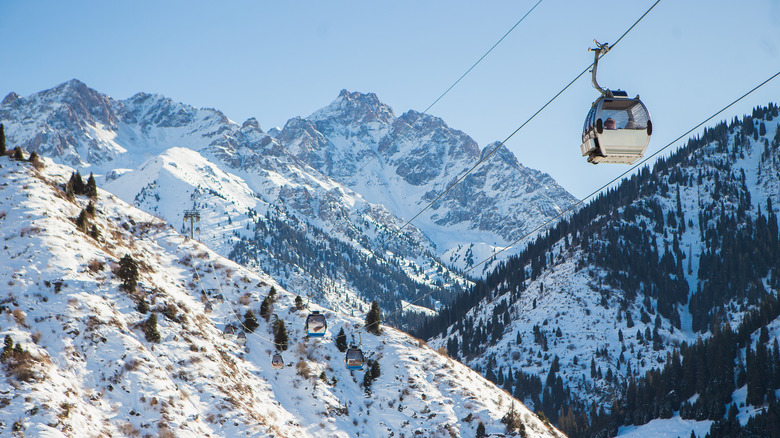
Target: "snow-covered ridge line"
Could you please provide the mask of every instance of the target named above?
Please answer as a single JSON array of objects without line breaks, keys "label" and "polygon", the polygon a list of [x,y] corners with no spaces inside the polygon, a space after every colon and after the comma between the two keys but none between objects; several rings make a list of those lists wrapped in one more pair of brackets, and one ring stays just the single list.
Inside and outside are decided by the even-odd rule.
[{"label": "snow-covered ridge line", "polygon": [[[330,336],[342,329],[350,335],[360,330],[361,321],[313,305],[311,309],[323,311],[329,319],[329,336],[318,341],[305,338],[302,325],[306,312],[295,310],[295,291],[289,292],[264,273],[247,269],[182,236],[161,221],[125,203],[101,188],[95,201],[78,194],[71,201],[63,188],[73,170],[44,159],[45,168],[36,171],[29,163],[0,159],[0,222],[5,246],[0,265],[2,320],[0,336],[9,336],[31,360],[24,359],[26,370],[6,368],[0,382],[0,430],[17,430],[35,436],[66,436],[99,433],[117,436],[234,436],[243,435],[285,437],[334,436],[473,436],[481,421],[494,437],[504,432],[503,417],[513,408],[529,437],[561,436],[512,398],[464,366],[441,355],[401,332],[387,328],[381,336],[362,335],[362,347],[369,359],[379,361],[381,372],[368,393],[363,386],[363,372],[349,372]],[[245,346],[237,335],[226,334],[226,326],[238,326],[235,315],[257,310],[272,288],[277,291],[272,313],[288,327],[290,346],[283,354],[288,365],[278,372],[269,366],[273,346],[271,324],[260,317],[255,334],[249,333]],[[127,253],[139,264],[138,289],[131,291],[124,289],[116,266]],[[83,231],[77,228],[82,212],[90,210],[93,205]],[[161,341],[149,337],[150,326],[155,327]]]}]

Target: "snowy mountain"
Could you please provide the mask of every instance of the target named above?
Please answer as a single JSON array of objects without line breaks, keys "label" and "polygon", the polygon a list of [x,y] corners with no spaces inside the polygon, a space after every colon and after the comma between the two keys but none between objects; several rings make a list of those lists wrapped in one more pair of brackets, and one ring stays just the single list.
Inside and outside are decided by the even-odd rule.
[{"label": "snowy mountain", "polygon": [[[361,320],[311,304],[328,317],[328,335],[318,340],[305,337],[302,325],[308,311],[296,309],[295,296],[262,272],[246,268],[181,235],[163,221],[132,207],[103,189],[91,200],[71,182],[73,170],[44,159],[42,167],[0,156],[0,220],[4,249],[0,261],[0,310],[5,316],[0,331],[5,343],[0,356],[3,372],[0,382],[0,435],[81,436],[96,434],[115,436],[270,436],[274,437],[437,436],[474,436],[481,423],[493,437],[506,432],[506,418],[529,437],[562,436],[505,393],[464,366],[435,352],[420,341],[385,326],[380,336],[364,333]],[[347,370],[332,337],[342,329],[359,339],[374,373]],[[277,371],[269,364],[280,327],[286,327],[289,347],[282,353],[287,366]],[[258,317],[255,332],[236,330],[265,308],[270,318]],[[171,166],[164,160],[146,165]],[[193,159],[187,165],[208,165]]]},{"label": "snowy mountain", "polygon": [[[666,425],[677,431],[670,436],[706,433],[713,424],[713,436],[735,436],[737,427],[750,427],[747,420],[766,407],[775,418],[778,406],[773,400],[780,384],[772,373],[779,372],[777,296],[780,291],[780,240],[777,217],[780,210],[780,136],[778,106],[771,104],[746,117],[709,128],[671,156],[656,163],[595,200],[526,247],[524,251],[474,285],[473,289],[440,313],[438,318],[417,334],[442,348],[540,411],[570,436],[613,436],[619,429],[635,436],[661,431]],[[732,406],[740,425],[726,417]],[[769,427],[759,421],[751,430]],[[653,427],[641,426],[657,418]]]},{"label": "snowy mountain", "polygon": [[[399,118],[373,94],[342,92],[333,103],[307,118],[294,118],[281,130],[265,133],[254,118],[239,125],[215,109],[197,109],[158,95],[140,93],[125,100],[116,100],[73,80],[25,98],[11,93],[0,106],[0,116],[9,144],[47,156],[87,174],[92,173],[116,195],[186,231],[190,224],[183,220],[184,210],[200,210],[200,238],[212,249],[243,264],[269,273],[284,286],[292,287],[320,303],[346,312],[365,311],[369,302],[376,299],[387,310],[399,309],[403,302],[414,302],[430,310],[450,300],[466,282],[450,270],[470,266],[574,202],[573,198],[545,174],[523,167],[507,149],[501,150],[392,241],[380,247],[397,229],[487,152],[465,134],[449,127],[438,118],[409,111]],[[405,312],[396,323],[412,326],[417,318],[414,312]]]},{"label": "snowy mountain", "polygon": [[[158,95],[138,94],[122,102],[105,96],[75,80],[26,98],[10,95],[0,107],[0,118],[9,143],[77,167],[85,174],[93,172],[123,199],[185,230],[184,210],[200,209],[202,239],[208,246],[247,265],[270,272],[280,282],[321,303],[349,311],[365,311],[367,302],[378,300],[385,309],[398,309],[402,300],[412,301],[420,296],[431,296],[420,304],[432,308],[437,300],[449,298],[444,292],[430,293],[435,284],[463,283],[440,262],[429,239],[413,227],[406,230],[380,262],[371,261],[371,250],[404,222],[382,206],[367,202],[358,194],[304,164],[260,128],[253,118],[239,126],[214,109],[196,109]],[[327,261],[314,256],[338,252],[344,266],[357,259],[366,267],[363,277],[375,278],[373,283],[343,270],[332,272],[319,267]],[[293,227],[281,229],[272,225],[278,221]]]},{"label": "snowy mountain", "polygon": [[[380,101],[376,95],[342,90],[334,102],[305,119],[291,119],[275,137],[295,156],[364,196],[368,201],[383,205],[399,217],[411,218],[448,188],[480,159],[499,145],[492,144],[480,149],[476,142],[463,132],[450,128],[439,118],[410,110],[397,118],[390,107]],[[415,226],[433,241],[447,263],[463,268],[471,267],[476,260],[466,258],[467,251],[487,256],[498,247],[503,247],[577,201],[547,174],[524,167],[508,149],[501,147],[492,157],[415,221]]]}]

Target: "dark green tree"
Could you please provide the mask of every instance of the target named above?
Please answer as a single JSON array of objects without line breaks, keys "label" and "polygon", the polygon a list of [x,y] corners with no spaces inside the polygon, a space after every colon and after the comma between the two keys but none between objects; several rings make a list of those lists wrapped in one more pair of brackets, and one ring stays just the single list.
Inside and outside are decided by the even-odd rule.
[{"label": "dark green tree", "polygon": [[368,370],[367,370],[363,380],[364,388],[367,393],[370,393],[371,387],[373,383],[376,379],[380,377],[381,373],[379,362],[374,360],[370,360],[368,364]]},{"label": "dark green tree", "polygon": [[245,319],[243,325],[246,330],[250,332],[254,332],[257,328],[259,324],[252,310],[248,309],[244,315]]},{"label": "dark green tree", "polygon": [[75,171],[72,175],[70,179],[67,184],[72,190],[75,195],[81,195],[85,194],[86,190],[86,186],[79,171]]},{"label": "dark green tree", "polygon": [[79,231],[84,232],[86,233],[89,228],[89,224],[88,215],[86,211],[82,210],[76,220],[76,226]]},{"label": "dark green tree", "polygon": [[153,313],[144,323],[144,331],[145,337],[148,342],[158,343],[162,340],[158,330],[158,323],[157,319],[156,314]]},{"label": "dark green tree", "polygon": [[119,269],[117,273],[118,278],[123,281],[121,287],[128,292],[134,292],[137,287],[138,277],[139,277],[137,264],[130,254],[126,254],[119,262]]},{"label": "dark green tree", "polygon": [[0,362],[5,362],[12,353],[14,343],[12,338],[10,335],[6,335],[4,339],[4,347],[0,356]]},{"label": "dark green tree", "polygon": [[279,351],[283,351],[287,350],[289,341],[287,332],[285,324],[283,320],[277,319],[274,323],[273,330],[274,328],[274,340],[276,347]]},{"label": "dark green tree", "polygon": [[0,155],[4,155],[7,151],[6,145],[6,141],[5,137],[3,124],[0,123]]},{"label": "dark green tree", "polygon": [[297,311],[303,310],[304,306],[304,304],[302,299],[300,296],[296,296],[295,301],[295,307]]},{"label": "dark green tree", "polygon": [[507,432],[513,433],[520,430],[520,436],[525,436],[524,427],[519,412],[517,412],[515,408],[514,403],[511,403],[509,412],[500,420],[506,425]]},{"label": "dark green tree", "polygon": [[259,312],[261,317],[268,321],[272,312],[272,301],[268,295],[263,301],[261,304],[260,310]]},{"label": "dark green tree", "polygon": [[481,420],[478,424],[476,431],[476,438],[483,438],[487,437],[486,431],[484,423]]},{"label": "dark green tree", "polygon": [[12,158],[15,160],[20,161],[24,161],[24,158],[23,153],[21,147],[18,146],[14,148],[14,152]]},{"label": "dark green tree", "polygon": [[377,302],[378,301],[372,301],[371,308],[366,316],[365,323],[367,332],[377,335],[381,334],[380,322],[381,324],[381,311]]},{"label": "dark green tree", "polygon": [[342,327],[336,337],[336,338],[335,342],[337,347],[340,352],[345,352],[347,349],[347,338],[345,333],[343,327]]},{"label": "dark green tree", "polygon": [[97,189],[96,182],[92,173],[90,173],[85,189],[85,193],[88,197],[92,199],[96,199],[98,194]]}]

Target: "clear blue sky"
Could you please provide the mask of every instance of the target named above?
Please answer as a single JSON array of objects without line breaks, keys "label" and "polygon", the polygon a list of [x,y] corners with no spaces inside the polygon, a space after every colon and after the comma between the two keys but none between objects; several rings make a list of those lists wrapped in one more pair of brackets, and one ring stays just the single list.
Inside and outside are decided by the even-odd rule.
[{"label": "clear blue sky", "polygon": [[[0,65],[0,97],[13,90],[24,96],[74,78],[117,99],[124,99],[140,91],[159,93],[194,106],[218,108],[237,123],[255,116],[264,129],[283,125],[290,117],[307,115],[331,102],[341,89],[375,93],[399,115],[412,108],[421,112],[535,4],[536,0],[479,2],[453,1],[312,1],[278,2],[240,1],[218,2],[186,1],[77,1],[0,1],[0,37],[3,61]],[[640,94],[652,113],[655,129],[648,153],[652,153],[715,111],[780,69],[780,0],[663,0],[599,65],[601,85]],[[654,1],[544,0],[535,11],[467,77],[429,112],[475,138],[481,146],[504,139],[593,60],[587,49],[594,38],[613,43]],[[577,197],[584,196],[627,168],[620,165],[588,165],[579,153],[581,127],[588,108],[597,95],[587,74],[507,143],[525,165],[548,172]],[[780,101],[780,77],[718,119],[748,113],[753,106]]]}]

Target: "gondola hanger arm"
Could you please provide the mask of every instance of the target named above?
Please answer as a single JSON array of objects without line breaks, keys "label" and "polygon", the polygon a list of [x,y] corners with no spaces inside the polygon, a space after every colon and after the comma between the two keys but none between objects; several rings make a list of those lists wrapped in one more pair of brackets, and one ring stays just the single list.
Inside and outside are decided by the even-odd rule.
[{"label": "gondola hanger arm", "polygon": [[593,40],[597,48],[590,48],[587,50],[595,52],[594,57],[594,61],[592,71],[592,81],[593,85],[601,94],[606,96],[611,97],[611,92],[609,89],[605,89],[600,86],[597,81],[597,70],[599,58],[606,54],[610,49],[609,43],[600,43],[595,39]]}]

